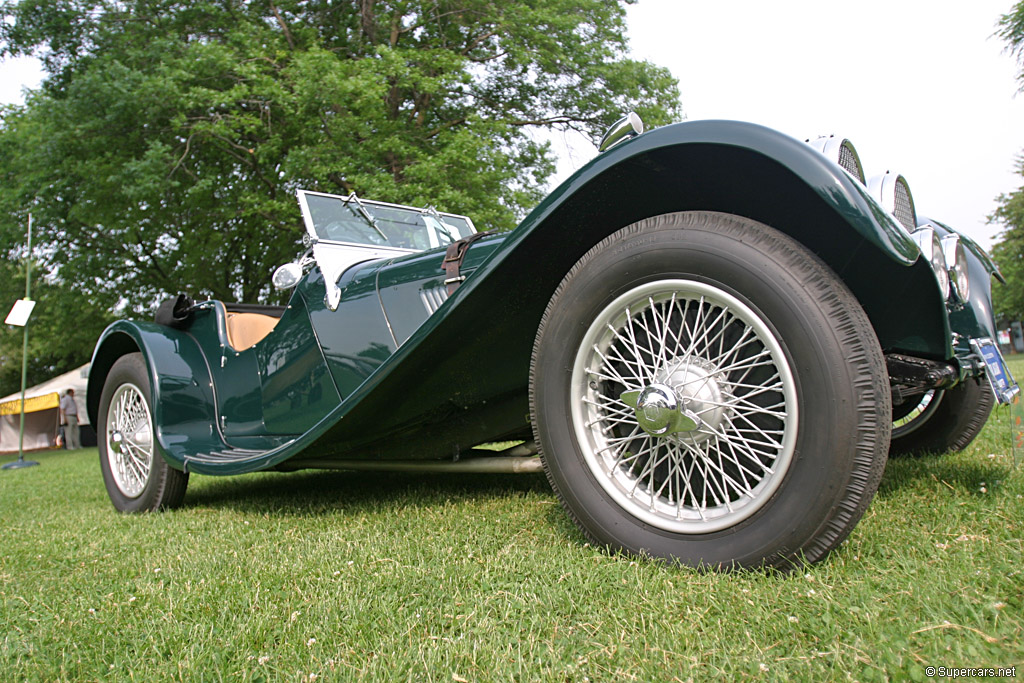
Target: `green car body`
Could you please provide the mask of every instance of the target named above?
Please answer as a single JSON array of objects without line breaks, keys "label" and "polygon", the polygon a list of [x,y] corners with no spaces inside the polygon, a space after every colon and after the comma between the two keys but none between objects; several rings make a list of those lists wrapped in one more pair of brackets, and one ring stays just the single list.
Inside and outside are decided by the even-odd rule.
[{"label": "green car body", "polygon": [[234,305],[216,301],[198,303],[184,329],[148,322],[117,321],[102,334],[94,354],[88,392],[88,414],[101,433],[100,401],[109,370],[125,354],[141,353],[148,371],[157,452],[173,470],[228,476],[258,470],[326,466],[339,461],[457,461],[483,442],[531,439],[529,387],[535,340],[545,309],[560,283],[587,252],[626,225],[674,212],[722,213],[751,219],[792,237],[831,270],[862,306],[883,353],[951,366],[958,382],[985,372],[967,340],[994,336],[989,279],[994,267],[981,251],[969,253],[973,292],[969,301],[950,306],[919,246],[857,179],[808,145],[759,125],[722,121],[698,121],[666,126],[621,142],[596,157],[558,187],[511,232],[486,236],[469,245],[460,272],[467,277],[449,297],[446,293],[445,246],[363,262],[344,270],[337,282],[341,300],[335,311],[325,300],[324,274],[316,266],[302,277],[273,330],[253,346],[238,351],[229,343],[226,318]]}]

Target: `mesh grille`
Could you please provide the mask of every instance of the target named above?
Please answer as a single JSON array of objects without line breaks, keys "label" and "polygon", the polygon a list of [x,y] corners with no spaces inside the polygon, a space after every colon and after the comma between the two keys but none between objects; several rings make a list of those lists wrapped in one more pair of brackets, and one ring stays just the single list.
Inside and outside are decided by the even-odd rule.
[{"label": "mesh grille", "polygon": [[895,203],[893,212],[897,220],[909,231],[916,229],[916,217],[912,198],[908,187],[902,178],[898,178],[896,184],[894,193],[895,195],[894,199]]},{"label": "mesh grille", "polygon": [[857,156],[852,147],[849,143],[844,141],[840,148],[839,163],[840,166],[863,183],[864,181],[864,175]]}]

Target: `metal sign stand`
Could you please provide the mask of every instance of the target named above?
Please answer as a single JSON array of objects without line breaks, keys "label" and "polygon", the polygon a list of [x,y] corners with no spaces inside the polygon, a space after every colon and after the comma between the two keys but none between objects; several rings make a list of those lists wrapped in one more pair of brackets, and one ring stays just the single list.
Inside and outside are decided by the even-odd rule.
[{"label": "metal sign stand", "polygon": [[32,247],[31,240],[32,218],[30,213],[28,220],[26,270],[26,293],[24,299],[16,302],[5,322],[9,324],[20,325],[24,327],[21,392],[21,406],[19,440],[19,460],[3,465],[0,469],[17,469],[39,465],[37,461],[25,461],[23,453],[25,417],[25,401],[27,366],[28,338],[28,319],[34,305],[30,298],[31,251]]}]

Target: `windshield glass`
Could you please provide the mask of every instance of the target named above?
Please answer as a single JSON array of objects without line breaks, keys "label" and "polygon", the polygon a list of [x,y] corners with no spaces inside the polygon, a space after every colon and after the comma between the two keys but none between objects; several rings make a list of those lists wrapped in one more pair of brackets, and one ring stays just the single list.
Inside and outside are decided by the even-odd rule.
[{"label": "windshield glass", "polygon": [[468,218],[445,213],[429,212],[418,209],[333,195],[300,191],[300,201],[303,206],[307,226],[319,240],[398,249],[423,250],[449,244],[473,233],[473,227]]}]

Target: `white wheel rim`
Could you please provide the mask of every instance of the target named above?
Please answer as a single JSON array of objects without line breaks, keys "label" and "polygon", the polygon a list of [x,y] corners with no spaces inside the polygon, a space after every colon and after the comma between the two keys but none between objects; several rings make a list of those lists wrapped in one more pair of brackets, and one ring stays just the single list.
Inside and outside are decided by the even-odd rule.
[{"label": "white wheel rim", "polygon": [[108,464],[115,483],[122,494],[129,498],[136,498],[141,495],[147,483],[153,460],[153,429],[152,418],[147,401],[138,387],[130,383],[124,383],[116,389],[109,406],[105,428],[105,440]]},{"label": "white wheel rim", "polygon": [[[798,426],[797,396],[793,374],[779,339],[759,314],[730,293],[701,282],[673,279],[645,283],[618,297],[596,316],[583,338],[573,365],[571,415],[575,434],[586,463],[596,480],[619,507],[639,520],[670,532],[691,534],[708,533],[734,526],[762,508],[778,489],[793,460]],[[667,387],[673,389],[687,415],[700,417],[698,427],[670,434],[650,434],[638,419],[643,410],[622,400],[622,392]]]},{"label": "white wheel rim", "polygon": [[904,437],[916,431],[926,423],[936,411],[943,398],[945,392],[941,390],[931,390],[922,395],[914,408],[904,416],[893,421],[891,439],[896,439]]}]

